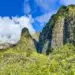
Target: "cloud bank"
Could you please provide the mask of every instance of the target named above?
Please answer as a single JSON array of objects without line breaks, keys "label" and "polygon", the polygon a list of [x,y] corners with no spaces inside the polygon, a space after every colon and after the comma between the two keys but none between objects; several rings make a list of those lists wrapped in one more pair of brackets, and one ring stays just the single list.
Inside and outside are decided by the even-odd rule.
[{"label": "cloud bank", "polygon": [[[52,15],[52,14],[56,13],[58,9],[59,9],[61,5],[66,5],[75,4],[75,0],[32,0],[33,3],[31,6],[30,2],[31,0],[24,0],[24,8],[23,12],[26,13],[24,14],[28,16],[23,16],[19,17],[15,16],[17,17],[8,18],[10,17],[0,17],[0,44],[5,43],[9,43],[14,44],[18,42],[20,40],[21,36],[22,29],[25,27],[28,28],[30,33],[33,34],[35,33],[35,29],[34,31],[33,27],[32,23],[34,23],[35,26],[38,22],[38,29],[35,27],[37,30],[41,29],[43,26],[44,28],[44,26],[48,21]],[[38,17],[38,13],[42,15],[40,15]],[[35,14],[36,12],[36,16]],[[32,17],[33,16],[35,17]]]},{"label": "cloud bank", "polygon": [[7,43],[15,44],[16,43],[20,40],[21,36],[22,29],[25,27],[26,29],[27,27],[29,31],[32,35],[35,31],[32,26],[32,23],[31,16],[27,17],[25,16],[21,16],[23,17],[11,17],[13,18],[5,17],[0,17],[0,44]]}]

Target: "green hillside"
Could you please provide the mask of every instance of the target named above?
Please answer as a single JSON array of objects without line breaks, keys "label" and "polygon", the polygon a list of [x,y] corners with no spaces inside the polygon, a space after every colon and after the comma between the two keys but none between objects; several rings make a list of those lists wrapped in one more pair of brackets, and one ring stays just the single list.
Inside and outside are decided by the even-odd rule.
[{"label": "green hillside", "polygon": [[52,53],[48,56],[41,54],[36,53],[38,52],[28,52],[28,55],[26,55],[26,52],[22,51],[21,52],[17,52],[17,50],[12,49],[5,51],[0,51],[0,75],[61,75],[59,74],[64,75],[75,75],[75,47],[72,45],[68,45],[70,44],[66,45],[60,48],[55,49],[53,52],[54,53]]},{"label": "green hillside", "polygon": [[[58,14],[53,15],[49,22],[47,24],[44,28],[42,32],[40,33],[35,33],[32,37],[30,34],[28,30],[29,29],[24,28],[22,31],[21,38],[19,42],[15,45],[12,46],[7,49],[0,50],[0,75],[75,75],[75,32],[75,14],[75,6],[73,5],[69,5],[71,6],[65,7],[66,6],[61,7],[57,13]],[[67,28],[67,29],[64,28],[68,27]],[[54,39],[54,43],[53,41]],[[63,22],[64,21],[66,22]],[[46,55],[47,54],[49,55]]]},{"label": "green hillside", "polygon": [[68,6],[63,6],[59,9],[57,13],[53,15],[47,24],[44,28],[40,35],[39,42],[39,46],[38,50],[39,50],[43,53],[49,53],[51,49],[58,48],[62,46],[67,43],[70,43],[75,44],[75,5],[70,5]]}]

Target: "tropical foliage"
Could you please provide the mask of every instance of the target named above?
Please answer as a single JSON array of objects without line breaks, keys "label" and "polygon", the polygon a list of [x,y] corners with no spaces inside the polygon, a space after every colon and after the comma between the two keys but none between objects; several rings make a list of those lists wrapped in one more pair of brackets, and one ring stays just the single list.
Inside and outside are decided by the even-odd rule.
[{"label": "tropical foliage", "polygon": [[15,50],[13,49],[12,48],[4,51],[0,51],[0,75],[75,75],[75,47],[73,45],[67,44],[68,45],[64,45],[63,47],[55,49],[52,53],[51,52],[49,56],[48,56],[41,54],[35,53],[37,52],[31,52],[33,53],[29,52],[23,52],[25,51],[21,52],[17,52],[16,48]]}]

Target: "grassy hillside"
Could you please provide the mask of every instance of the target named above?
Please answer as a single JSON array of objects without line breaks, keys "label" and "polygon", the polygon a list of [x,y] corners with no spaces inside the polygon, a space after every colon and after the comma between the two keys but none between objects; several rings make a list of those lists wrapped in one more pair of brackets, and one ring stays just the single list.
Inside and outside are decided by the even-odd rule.
[{"label": "grassy hillside", "polygon": [[14,49],[10,49],[6,51],[0,51],[0,75],[75,75],[75,47],[73,45],[67,44],[68,45],[64,45],[63,47],[55,49],[53,52],[54,53],[52,53],[48,56],[41,54],[35,53],[37,52],[31,52],[33,53],[28,52],[29,55],[25,55],[27,54],[27,52],[21,51],[22,52],[17,52],[16,48],[14,51]]},{"label": "grassy hillside", "polygon": [[57,48],[65,44],[66,43],[71,43],[75,44],[75,5],[71,5],[67,6],[63,6],[59,9],[57,13],[53,15],[42,31],[40,35],[39,43],[38,50],[42,51],[40,52],[42,53],[46,53],[50,52],[50,47],[52,49]]}]

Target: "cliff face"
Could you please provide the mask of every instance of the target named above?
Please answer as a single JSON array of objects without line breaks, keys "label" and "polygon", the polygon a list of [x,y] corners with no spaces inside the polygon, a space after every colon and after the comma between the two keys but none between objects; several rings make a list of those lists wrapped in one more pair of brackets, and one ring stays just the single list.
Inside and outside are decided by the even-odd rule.
[{"label": "cliff face", "polygon": [[22,30],[21,37],[21,38],[19,42],[14,46],[12,47],[17,50],[26,51],[27,52],[28,51],[32,51],[36,50],[36,48],[32,37],[29,32],[27,28],[25,28]]},{"label": "cliff face", "polygon": [[[28,51],[27,50],[29,51],[36,50],[37,48],[38,52],[43,53],[49,53],[52,49],[60,47],[65,44],[68,43],[70,43],[75,44],[75,6],[73,5],[69,5],[71,6],[62,6],[55,15],[53,15],[47,24],[44,28],[42,32],[39,34],[38,32],[37,35],[35,35],[31,36],[29,33],[28,29],[24,28],[22,32],[21,38],[19,42],[14,46],[9,44],[3,45],[5,44],[1,45],[0,44],[0,49],[3,49],[10,48],[10,47],[15,49],[18,50],[18,49],[20,50],[24,50]],[[39,39],[37,38],[39,35]]]},{"label": "cliff face", "polygon": [[38,50],[45,53],[46,52],[47,53],[52,49],[57,48],[67,43],[71,43],[75,44],[75,6],[73,5],[68,6],[66,7],[67,6],[62,6],[56,14],[52,16],[48,23],[47,24],[44,28],[41,34],[40,35],[39,41]]},{"label": "cliff face", "polygon": [[6,50],[10,50],[10,49],[18,51],[27,52],[31,52],[36,51],[36,47],[35,46],[34,41],[27,28],[24,28],[21,33],[21,39],[16,43],[18,44],[7,44],[9,43],[4,44],[0,44],[0,49],[1,49],[4,50],[2,49]]}]

